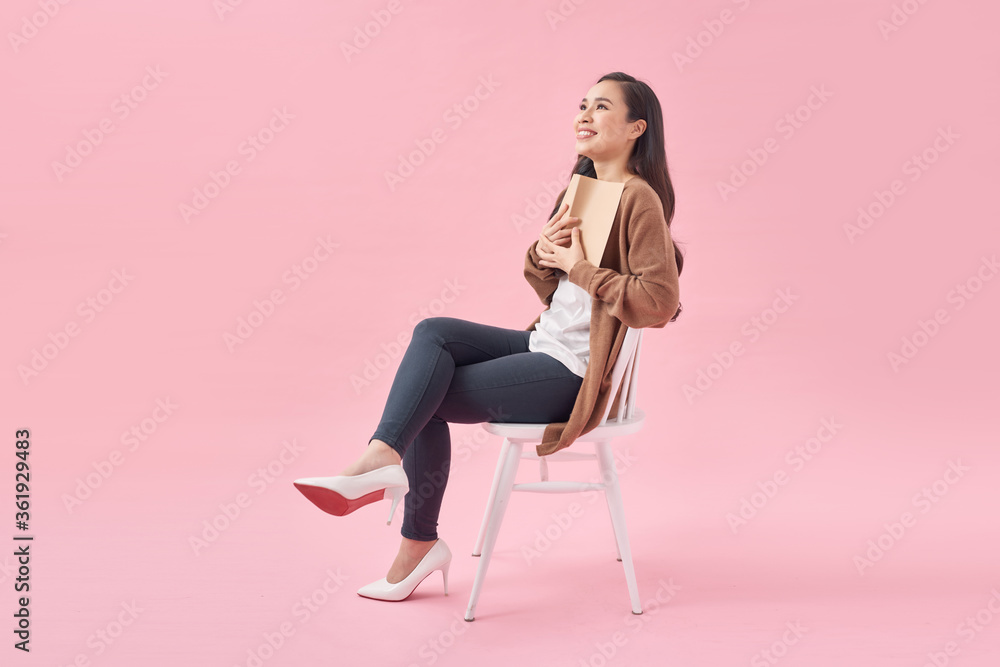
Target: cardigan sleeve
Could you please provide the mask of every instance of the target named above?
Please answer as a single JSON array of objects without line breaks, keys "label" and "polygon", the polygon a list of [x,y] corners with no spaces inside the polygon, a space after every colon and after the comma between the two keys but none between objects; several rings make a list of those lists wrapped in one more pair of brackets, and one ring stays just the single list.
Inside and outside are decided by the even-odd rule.
[{"label": "cardigan sleeve", "polygon": [[535,291],[542,303],[548,305],[551,301],[551,297],[558,285],[559,278],[554,267],[538,267],[539,257],[537,253],[537,247],[538,239],[529,248],[525,258],[524,275],[526,279]]},{"label": "cardigan sleeve", "polygon": [[[524,270],[524,275],[527,281],[535,291],[542,303],[548,305],[551,301],[551,297],[557,287],[561,276],[563,272],[552,267],[539,267],[539,256],[537,252],[538,238],[528,249],[525,259]],[[558,198],[556,208],[560,207],[567,188],[562,190]]]},{"label": "cardigan sleeve", "polygon": [[653,194],[638,199],[627,215],[627,273],[623,274],[612,269],[599,267],[584,259],[574,265],[568,275],[570,281],[587,291],[592,297],[606,303],[608,312],[630,328],[663,327],[675,314],[679,305],[679,279],[671,236],[658,198]]}]

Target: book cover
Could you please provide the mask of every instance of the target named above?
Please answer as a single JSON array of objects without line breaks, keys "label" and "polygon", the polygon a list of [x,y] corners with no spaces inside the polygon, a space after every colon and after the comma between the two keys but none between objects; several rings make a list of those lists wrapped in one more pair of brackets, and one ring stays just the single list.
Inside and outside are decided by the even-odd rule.
[{"label": "book cover", "polygon": [[604,181],[574,173],[562,202],[569,204],[568,216],[581,218],[578,223],[567,225],[566,230],[578,225],[581,231],[581,239],[585,258],[596,266],[600,264],[618,208],[625,183]]}]

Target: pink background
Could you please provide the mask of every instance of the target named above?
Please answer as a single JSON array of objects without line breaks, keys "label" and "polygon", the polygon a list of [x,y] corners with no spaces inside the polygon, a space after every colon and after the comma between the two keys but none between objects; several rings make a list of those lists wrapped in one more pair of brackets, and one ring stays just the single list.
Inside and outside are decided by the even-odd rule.
[{"label": "pink background", "polygon": [[[16,0],[3,5],[4,142],[0,210],[2,345],[3,532],[13,536],[14,431],[31,430],[31,654],[13,650],[14,546],[0,548],[4,664],[245,665],[382,665],[552,664],[557,665],[993,665],[1000,648],[998,389],[998,250],[996,179],[1000,8],[989,2],[525,2],[243,2],[220,16],[211,1],[44,3]],[[618,69],[648,82],[661,100],[677,209],[671,230],[686,254],[679,321],[643,337],[638,404],[649,414],[643,431],[617,443],[631,458],[621,477],[641,597],[648,602],[673,581],[675,595],[633,618],[604,507],[589,504],[569,529],[557,527],[573,496],[514,496],[473,624],[460,623],[478,561],[470,556],[499,445],[476,425],[453,425],[454,464],[440,529],[455,554],[448,598],[436,573],[403,605],[361,599],[354,590],[384,575],[399,542],[398,525],[382,525],[383,504],[338,519],[316,510],[290,484],[297,477],[337,474],[371,437],[414,322],[437,314],[523,330],[542,309],[520,269],[575,159],[571,126],[579,101],[601,75]],[[277,289],[282,301],[231,351],[224,337]],[[181,212],[231,161],[238,172],[187,222]],[[239,516],[196,553],[190,542],[211,521],[242,498]],[[726,199],[718,189],[752,154],[768,156]],[[393,188],[385,180],[404,157],[432,143],[410,175]],[[893,202],[851,242],[844,227],[891,195]],[[807,463],[787,456],[818,434],[827,440]],[[744,502],[757,502],[756,515],[734,531],[729,518]],[[376,36],[349,58],[341,49],[367,27]],[[858,570],[872,540],[888,547],[880,560]],[[684,395],[701,371],[714,377],[700,396]],[[75,149],[88,154],[61,175],[53,167]],[[892,368],[905,338],[920,344],[907,362]],[[36,351],[49,356],[39,373],[21,378]],[[769,310],[781,289],[795,296],[783,313]],[[265,642],[283,627],[291,631],[272,652]],[[311,261],[321,237],[336,248]],[[312,271],[299,284],[289,277],[297,265]],[[678,67],[674,55],[689,48],[696,57]],[[591,473],[568,463],[553,474]],[[306,617],[300,600],[323,600]],[[145,439],[121,439],[134,426]]]}]

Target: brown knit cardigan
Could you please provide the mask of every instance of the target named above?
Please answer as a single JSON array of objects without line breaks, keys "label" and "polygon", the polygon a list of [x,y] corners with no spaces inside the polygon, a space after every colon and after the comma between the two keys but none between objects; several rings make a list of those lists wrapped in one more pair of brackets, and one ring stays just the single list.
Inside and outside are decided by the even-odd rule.
[{"label": "brown knit cardigan", "polygon": [[[574,265],[567,278],[592,296],[589,362],[573,409],[567,422],[551,423],[545,428],[542,441],[535,449],[539,456],[549,455],[572,444],[577,438],[597,427],[609,400],[617,398],[620,387],[611,388],[611,373],[626,334],[625,328],[664,327],[676,312],[679,305],[679,280],[673,245],[660,200],[655,190],[640,177],[631,177],[624,185],[619,205],[599,267],[584,259]],[[529,248],[525,259],[524,276],[544,305],[549,305],[563,271],[549,267],[539,267],[536,240]],[[540,314],[525,330],[532,331],[542,318]],[[565,194],[565,189],[559,194],[559,206]],[[618,410],[614,407],[609,417],[615,417]]]}]

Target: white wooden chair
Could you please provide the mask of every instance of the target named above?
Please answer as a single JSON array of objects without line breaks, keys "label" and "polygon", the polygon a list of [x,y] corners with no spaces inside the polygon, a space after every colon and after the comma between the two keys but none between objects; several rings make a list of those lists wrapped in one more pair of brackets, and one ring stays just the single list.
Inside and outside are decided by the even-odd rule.
[{"label": "white wooden chair", "polygon": [[[483,520],[473,554],[481,557],[464,620],[473,621],[478,600],[505,511],[513,491],[545,493],[570,493],[599,490],[604,492],[610,514],[619,560],[623,563],[633,614],[642,613],[627,531],[620,487],[611,446],[612,439],[637,432],[642,426],[645,414],[635,406],[639,354],[643,329],[628,328],[623,344],[612,371],[612,387],[620,387],[616,417],[608,420],[616,394],[609,400],[599,426],[578,438],[571,447],[541,458],[532,450],[524,453],[523,446],[529,442],[541,442],[546,424],[491,422],[482,424],[488,433],[504,437]],[[553,481],[548,480],[548,460],[597,460],[601,482]],[[514,484],[521,458],[539,460],[540,481]],[[580,452],[579,443],[593,443],[592,452]]]}]

